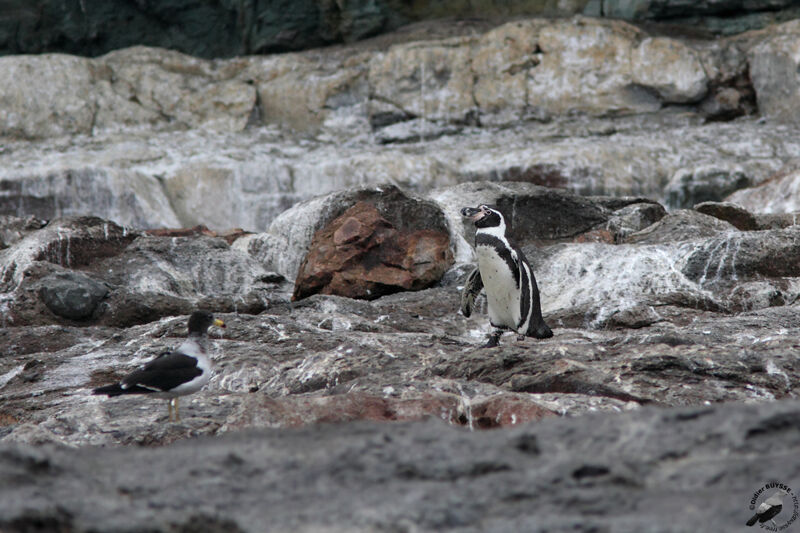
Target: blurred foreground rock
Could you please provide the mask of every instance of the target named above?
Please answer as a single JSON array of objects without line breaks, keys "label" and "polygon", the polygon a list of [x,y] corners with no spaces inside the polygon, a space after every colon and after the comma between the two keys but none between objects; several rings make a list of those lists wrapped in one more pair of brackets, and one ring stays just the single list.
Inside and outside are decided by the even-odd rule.
[{"label": "blurred foreground rock", "polygon": [[[800,474],[795,458],[800,451],[800,405],[796,400],[757,405],[728,405],[667,409],[647,408],[638,412],[588,415],[579,419],[550,419],[510,430],[472,433],[434,420],[389,424],[322,424],[295,430],[250,431],[215,439],[195,439],[156,449],[36,447],[0,442],[0,474],[7,482],[0,485],[0,529],[12,533],[36,530],[113,532],[126,530],[261,532],[267,523],[270,531],[395,531],[399,528],[430,531],[648,531],[741,530],[753,511],[748,508],[755,493],[770,480],[792,485]],[[776,520],[785,523],[793,510],[791,504]]]}]

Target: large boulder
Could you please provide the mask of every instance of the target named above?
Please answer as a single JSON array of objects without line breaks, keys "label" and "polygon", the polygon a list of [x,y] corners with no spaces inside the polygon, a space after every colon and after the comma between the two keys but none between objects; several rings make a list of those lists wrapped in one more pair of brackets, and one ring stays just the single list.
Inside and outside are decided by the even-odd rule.
[{"label": "large boulder", "polygon": [[696,241],[735,231],[736,227],[724,219],[700,211],[680,209],[667,214],[653,224],[628,235],[624,239],[624,243],[637,244],[670,244],[685,241]]},{"label": "large boulder", "polygon": [[725,234],[709,239],[688,255],[682,270],[687,277],[700,283],[724,278],[735,280],[782,278],[800,278],[800,226],[793,226],[786,229],[760,231],[740,232]]},{"label": "large boulder", "polygon": [[314,235],[308,253],[302,263],[295,284],[293,299],[301,299],[315,293],[332,294],[363,299],[372,299],[401,290],[419,290],[427,287],[438,281],[453,262],[448,233],[425,229],[412,231],[396,228],[379,214],[377,208],[364,202],[359,202]]},{"label": "large boulder", "polygon": [[504,214],[513,241],[520,245],[573,239],[586,232],[606,225],[624,233],[638,230],[664,215],[654,213],[641,217],[632,216],[623,221],[618,210],[638,204],[657,205],[646,199],[625,197],[616,199],[581,196],[562,189],[544,187],[524,182],[471,182],[432,191],[430,195],[441,207],[448,220],[456,252],[456,261],[469,262],[473,259],[472,244],[475,230],[474,225],[460,214],[462,207],[483,204],[495,205]]},{"label": "large boulder", "polygon": [[266,232],[244,237],[234,242],[234,247],[246,251],[269,268],[281,274],[287,279],[296,279],[302,262],[311,244],[314,234],[361,200],[374,205],[382,217],[395,227],[410,231],[427,229],[439,232],[448,233],[448,227],[443,214],[436,204],[421,197],[407,193],[393,185],[382,185],[376,187],[345,190],[318,197],[291,207],[273,220]]},{"label": "large boulder", "polygon": [[755,213],[769,214],[792,213],[800,212],[800,164],[796,160],[774,174],[769,179],[754,187],[739,190],[727,197],[728,201],[733,202]]},{"label": "large boulder", "polygon": [[142,236],[136,239],[120,254],[94,262],[88,270],[111,286],[111,290],[99,311],[99,320],[103,323],[118,325],[135,324],[152,321],[164,316],[186,314],[197,308],[206,308],[221,312],[259,313],[269,305],[271,291],[282,278],[269,271],[248,255],[231,248],[223,238],[197,235],[181,237]]},{"label": "large boulder", "polygon": [[689,46],[677,40],[663,37],[645,38],[645,40],[634,50],[632,60],[633,78],[636,83],[655,90],[664,103],[686,103],[697,102],[707,95],[709,79],[698,53]]},{"label": "large boulder", "polygon": [[97,308],[100,302],[109,292],[108,287],[84,275],[71,272],[58,272],[43,279],[41,283],[40,296],[47,307],[55,314],[70,320],[80,320],[90,317]]}]

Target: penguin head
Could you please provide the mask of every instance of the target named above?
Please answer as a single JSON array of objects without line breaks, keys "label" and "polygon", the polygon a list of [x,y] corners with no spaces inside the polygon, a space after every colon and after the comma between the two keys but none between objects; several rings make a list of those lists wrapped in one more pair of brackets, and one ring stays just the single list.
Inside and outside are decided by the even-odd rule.
[{"label": "penguin head", "polygon": [[488,228],[504,226],[505,222],[502,214],[497,209],[485,204],[481,204],[477,208],[465,207],[461,210],[461,215],[472,220],[477,228]]}]

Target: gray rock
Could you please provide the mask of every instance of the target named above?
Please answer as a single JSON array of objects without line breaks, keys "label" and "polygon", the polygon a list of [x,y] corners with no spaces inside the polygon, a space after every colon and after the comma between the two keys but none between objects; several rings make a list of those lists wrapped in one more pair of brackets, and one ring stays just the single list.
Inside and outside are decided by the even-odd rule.
[{"label": "gray rock", "polygon": [[729,202],[703,202],[694,206],[694,209],[699,212],[729,222],[738,229],[745,231],[759,229],[759,225],[755,216],[743,207],[737,204]]},{"label": "gray rock", "polygon": [[664,103],[685,103],[698,102],[707,95],[709,80],[698,53],[688,46],[674,39],[656,37],[645,39],[634,51],[632,55],[634,81],[657,92]]},{"label": "gray rock", "polygon": [[[267,523],[276,531],[387,531],[399,527],[426,530],[488,531],[623,530],[662,532],[702,529],[712,516],[715,527],[729,531],[741,527],[752,512],[748,507],[752,495],[769,479],[788,484],[800,474],[795,463],[785,460],[800,452],[797,445],[799,408],[796,400],[757,405],[744,404],[642,409],[638,412],[552,419],[510,430],[472,433],[431,420],[425,422],[324,424],[297,430],[263,430],[235,434],[216,439],[192,439],[172,446],[76,449],[51,446],[33,447],[8,443],[0,444],[0,473],[15,483],[0,488],[0,527],[12,532],[40,529],[108,532],[134,529],[257,532]],[[531,517],[531,507],[542,510]]]},{"label": "gray rock", "polygon": [[[219,313],[229,327],[212,335],[210,352],[216,368],[208,388],[184,401],[184,424],[167,425],[163,402],[142,397],[109,399],[90,396],[91,388],[112,381],[144,361],[180,344],[186,332],[185,316],[166,316],[149,324],[75,327],[65,325],[9,327],[0,331],[6,356],[0,361],[0,393],[9,421],[0,438],[7,441],[85,444],[164,444],[193,435],[213,435],[254,427],[291,427],[325,421],[408,420],[432,415],[453,424],[475,427],[505,427],[559,413],[578,414],[593,410],[629,409],[647,403],[678,405],[726,401],[764,401],[789,396],[800,372],[791,351],[798,334],[798,278],[777,278],[741,277],[731,292],[710,278],[696,283],[681,275],[681,250],[648,246],[636,251],[628,245],[571,244],[554,246],[537,270],[545,316],[556,332],[552,339],[516,341],[507,335],[496,350],[479,349],[490,328],[482,312],[468,319],[458,314],[459,288],[454,285],[392,295],[369,302],[317,295],[289,305],[287,292],[270,295],[270,305],[258,315]],[[202,302],[213,310],[224,309],[223,292],[217,300]],[[720,269],[720,278],[731,279],[728,270]]]},{"label": "gray rock", "polygon": [[610,231],[615,241],[624,241],[630,234],[643,230],[659,221],[667,214],[665,208],[659,204],[651,202],[636,202],[616,210],[605,224],[604,228]]},{"label": "gray rock", "polygon": [[676,208],[687,208],[699,203],[709,201],[720,201],[733,192],[751,185],[753,180],[740,168],[723,168],[712,165],[693,168],[681,169],[671,178],[665,189],[668,206]]},{"label": "gray rock", "polygon": [[108,287],[86,276],[72,272],[62,272],[41,279],[40,295],[45,304],[53,313],[67,319],[78,320],[89,318],[109,291]]},{"label": "gray rock", "polygon": [[725,277],[733,279],[749,279],[761,277],[775,278],[800,276],[800,226],[794,226],[783,230],[740,232],[718,236],[708,240],[690,254],[683,271],[689,278],[695,280]]},{"label": "gray rock", "polygon": [[488,182],[474,182],[432,191],[430,195],[441,207],[451,228],[451,240],[456,248],[456,261],[470,261],[472,256],[471,243],[474,239],[474,225],[459,214],[462,207],[485,203],[494,205],[503,212],[510,229],[511,238],[519,245],[535,242],[570,239],[610,219],[611,213],[601,202],[565,191],[521,182],[492,183]]},{"label": "gray rock", "polygon": [[184,55],[174,51],[143,47],[135,47],[109,53],[96,61],[96,86],[102,91],[94,126],[100,129],[140,125],[159,125],[171,128],[180,127],[200,128],[221,132],[240,131],[245,128],[256,104],[256,90],[249,81],[235,78],[246,66],[240,61],[219,64]]},{"label": "gray rock", "polygon": [[655,223],[637,232],[630,234],[623,241],[627,243],[642,244],[668,244],[676,242],[691,240],[698,240],[728,233],[736,230],[735,226],[718,218],[692,210],[682,209],[668,214]]},{"label": "gray rock", "polygon": [[26,235],[33,231],[40,229],[46,223],[38,219],[32,215],[22,218],[10,215],[0,215],[0,249],[6,248],[22,239]]},{"label": "gray rock", "polygon": [[[769,65],[791,58],[797,27],[791,23],[763,30],[763,34],[722,40],[656,36],[622,21],[579,17],[572,19],[526,19],[475,32],[466,27],[452,35],[424,38],[412,32],[399,32],[386,43],[277,56],[208,61],[166,49],[136,46],[88,59],[53,54],[38,56],[23,55],[3,58],[10,82],[0,88],[0,101],[5,101],[0,130],[12,135],[35,138],[136,127],[163,130],[190,128],[235,133],[260,122],[315,135],[323,133],[337,138],[377,133],[376,140],[386,143],[453,135],[466,126],[517,124],[531,118],[542,121],[580,116],[605,117],[656,112],[668,105],[691,105],[690,109],[717,118],[730,118],[749,111],[754,88],[761,108],[778,117],[783,93],[797,90],[796,80],[769,73],[791,71]],[[754,86],[749,82],[748,71],[755,71]],[[566,68],[572,77],[562,78]],[[55,78],[45,84],[39,79]]]},{"label": "gray rock", "polygon": [[315,1],[309,1],[288,5],[252,2],[236,4],[199,4],[175,2],[135,7],[123,2],[112,1],[95,9],[85,9],[81,6],[45,1],[35,10],[23,2],[9,4],[10,15],[0,27],[0,47],[4,54],[55,51],[94,56],[116,49],[139,44],[147,44],[176,49],[204,57],[223,57],[300,49],[356,40],[390,29],[410,20],[406,10],[399,11],[385,2],[357,2],[341,8]]},{"label": "gray rock", "polygon": [[189,313],[195,308],[207,308],[222,312],[258,313],[267,307],[272,290],[277,285],[270,272],[244,253],[231,248],[222,238],[198,237],[140,237],[120,254],[94,263],[90,269],[115,288],[103,306],[101,321],[105,324],[126,325],[152,321],[164,316]]},{"label": "gray rock", "polygon": [[730,195],[726,200],[739,204],[755,213],[764,214],[786,214],[800,211],[800,201],[798,193],[800,189],[800,163],[791,160],[786,166],[757,186],[739,190]]},{"label": "gray rock", "polygon": [[798,224],[800,220],[800,211],[793,212],[778,214],[760,214],[756,215],[757,224],[759,229],[776,229],[787,228]]},{"label": "gray rock", "polygon": [[[657,20],[689,24],[731,34],[797,17],[791,0],[769,0],[751,1],[744,6],[740,0],[708,1],[689,4],[682,0],[571,0],[554,4],[540,1],[518,0],[486,6],[460,2],[441,4],[412,3],[406,4],[382,0],[368,2],[361,0],[340,6],[318,1],[305,1],[287,5],[250,1],[233,4],[190,4],[170,2],[134,7],[122,1],[112,1],[94,9],[47,0],[34,10],[22,0],[14,0],[9,6],[9,15],[0,26],[0,50],[4,54],[35,54],[45,52],[58,52],[95,56],[123,47],[145,44],[178,50],[207,58],[259,54],[319,47],[336,43],[348,43],[387,32],[414,21],[430,21],[418,24],[429,34],[443,35],[464,33],[473,28],[484,29],[510,17],[533,16],[568,17],[578,13],[634,20]],[[443,31],[442,17],[455,20]],[[416,33],[413,26],[401,28],[404,33]]]},{"label": "gray rock", "polygon": [[246,254],[231,248],[224,239],[206,236],[170,237],[144,236],[98,218],[72,217],[53,221],[41,230],[32,232],[16,244],[0,252],[0,300],[4,304],[3,324],[46,324],[55,320],[45,307],[61,318],[87,320],[120,326],[149,322],[165,316],[189,313],[197,307],[207,307],[222,311],[259,312],[267,306],[272,293],[283,281]]},{"label": "gray rock", "polygon": [[760,111],[778,121],[795,122],[800,118],[798,114],[798,104],[800,100],[800,90],[797,83],[796,72],[800,63],[797,56],[800,49],[797,37],[800,32],[800,23],[796,20],[777,27],[775,32],[764,36],[764,39],[751,50],[749,55],[750,69]]}]

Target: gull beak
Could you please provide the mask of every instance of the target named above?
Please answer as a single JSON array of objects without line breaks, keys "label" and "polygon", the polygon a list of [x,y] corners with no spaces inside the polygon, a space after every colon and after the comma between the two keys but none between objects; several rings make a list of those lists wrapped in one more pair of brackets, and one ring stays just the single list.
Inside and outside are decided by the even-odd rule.
[{"label": "gull beak", "polygon": [[222,320],[218,319],[214,319],[213,325],[221,328],[225,328],[226,326],[224,322]]}]

